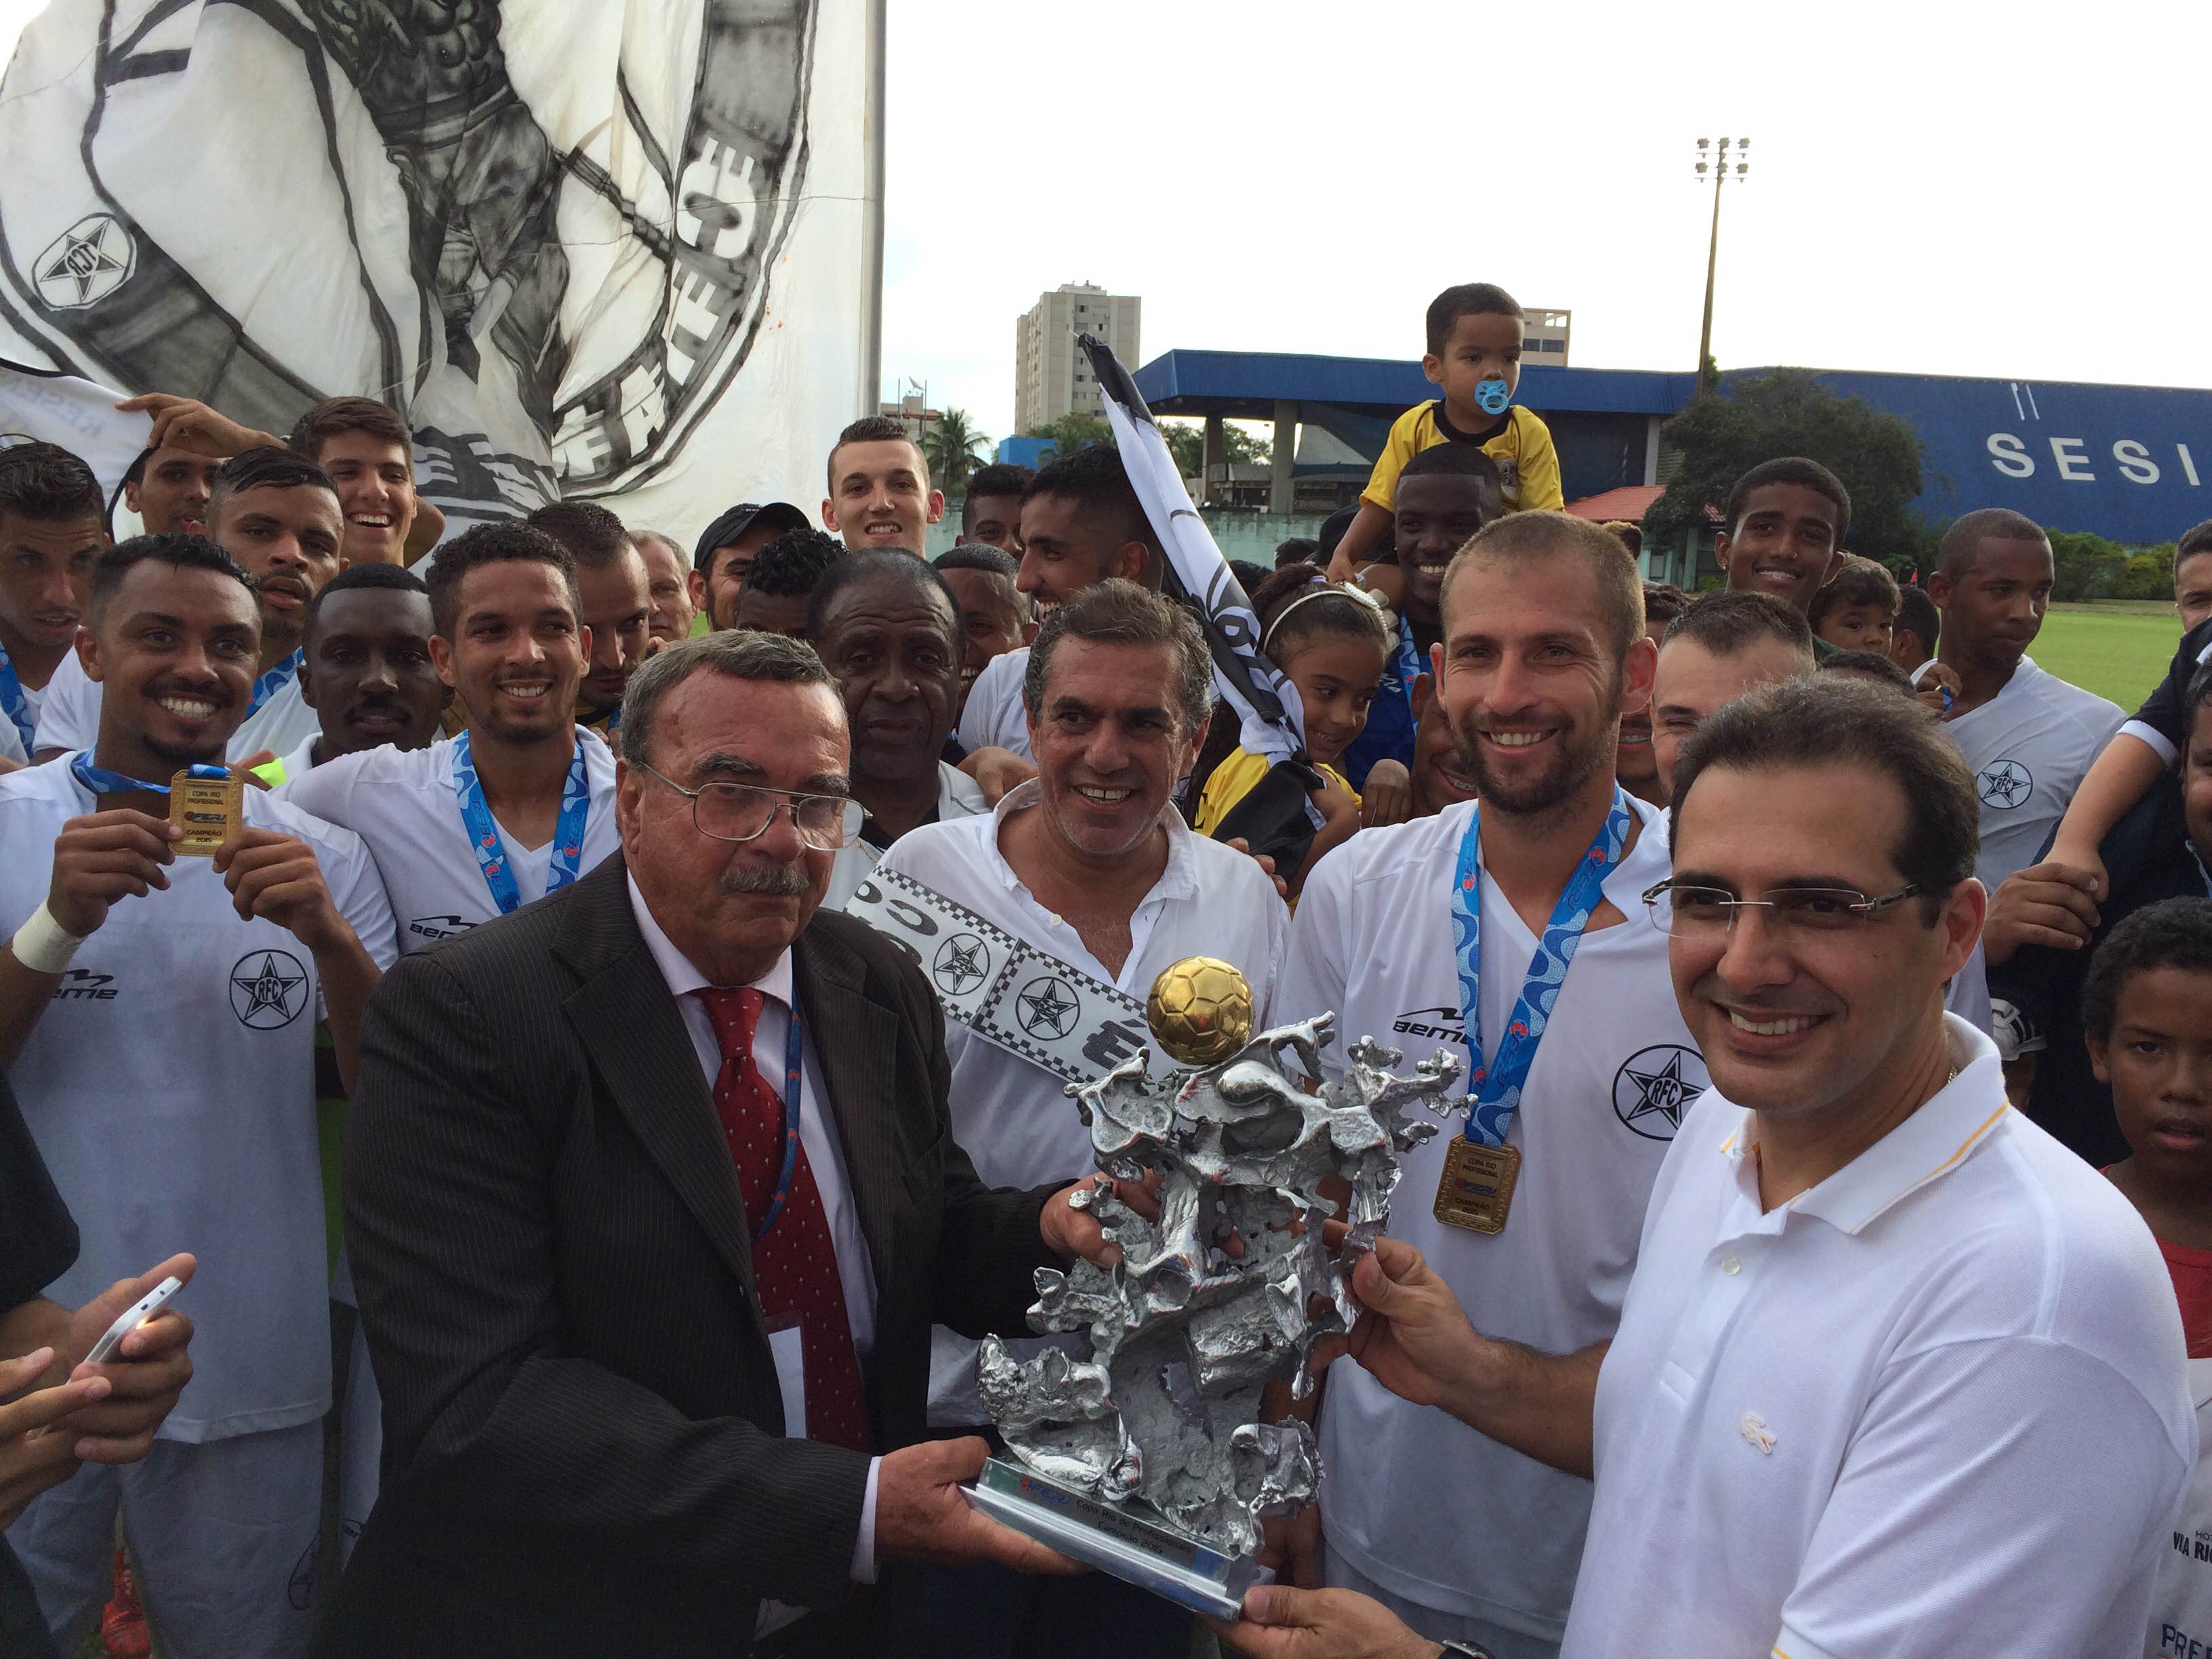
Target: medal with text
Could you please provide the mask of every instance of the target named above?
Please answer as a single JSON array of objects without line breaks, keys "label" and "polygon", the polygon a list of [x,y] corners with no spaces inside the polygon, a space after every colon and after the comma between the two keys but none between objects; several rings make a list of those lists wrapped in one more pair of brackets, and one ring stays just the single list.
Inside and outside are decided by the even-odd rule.
[{"label": "medal with text", "polygon": [[1560,894],[1532,957],[1525,981],[1495,1049],[1486,1060],[1480,1021],[1480,808],[1472,815],[1463,833],[1450,902],[1464,1036],[1470,1054],[1468,1127],[1448,1147],[1433,1212],[1445,1224],[1484,1235],[1497,1236],[1507,1223],[1523,1152],[1506,1141],[1538,1048],[1584,930],[1603,897],[1602,883],[1624,854],[1631,818],[1625,796],[1617,786],[1606,819]]},{"label": "medal with text", "polygon": [[1501,1232],[1507,1219],[1522,1160],[1521,1149],[1509,1145],[1492,1146],[1469,1140],[1464,1135],[1453,1137],[1447,1149],[1443,1172],[1433,1207],[1436,1218],[1445,1224],[1490,1236]]},{"label": "medal with text", "polygon": [[169,787],[170,822],[183,832],[182,839],[174,844],[174,851],[181,854],[212,856],[242,821],[244,781],[228,773],[219,777],[194,776],[189,769],[175,774]]}]

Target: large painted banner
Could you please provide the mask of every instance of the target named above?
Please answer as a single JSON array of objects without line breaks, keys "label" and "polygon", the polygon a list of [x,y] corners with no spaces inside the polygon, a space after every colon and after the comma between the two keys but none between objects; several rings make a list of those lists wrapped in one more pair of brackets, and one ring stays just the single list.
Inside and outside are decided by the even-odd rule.
[{"label": "large painted banner", "polygon": [[398,407],[416,430],[421,485],[454,522],[513,515],[559,495],[605,498],[628,520],[687,538],[738,499],[809,499],[830,440],[863,402],[863,317],[873,302],[867,179],[867,8],[859,0],[55,0],[24,32],[0,91],[0,357],[124,389],[196,396],[247,424],[280,432],[322,396],[368,393]]}]

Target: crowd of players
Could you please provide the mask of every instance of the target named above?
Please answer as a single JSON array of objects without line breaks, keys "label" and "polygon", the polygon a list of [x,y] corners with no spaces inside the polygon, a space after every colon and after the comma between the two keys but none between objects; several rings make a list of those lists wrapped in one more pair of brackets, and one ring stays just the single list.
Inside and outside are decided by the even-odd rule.
[{"label": "crowd of players", "polygon": [[[736,505],[686,541],[587,501],[443,538],[417,494],[404,423],[362,398],[319,404],[289,435],[177,398],[136,399],[156,421],[124,490],[146,533],[118,543],[90,469],[52,444],[0,451],[0,1046],[15,1107],[0,1113],[0,1648],[69,1651],[103,1618],[111,1650],[182,1656],[304,1652],[331,1573],[435,1455],[424,1390],[467,1390],[402,1335],[410,1273],[438,1275],[428,1241],[403,1252],[379,1184],[446,1182],[465,1198],[471,1172],[423,1167],[368,1120],[363,1023],[401,958],[496,926],[615,858],[639,860],[623,800],[641,774],[689,796],[693,823],[718,842],[781,835],[776,808],[747,836],[709,827],[760,781],[736,765],[667,779],[656,769],[673,729],[647,665],[720,641],[777,638],[804,646],[697,661],[743,681],[798,678],[816,664],[842,704],[843,767],[789,797],[794,859],[818,859],[825,911],[895,871],[1087,978],[1139,999],[1169,963],[1194,953],[1241,968],[1277,1019],[1338,1012],[1338,1030],[1502,1066],[1547,950],[1572,966],[1492,1118],[1516,1172],[1509,1226],[1470,1230],[1433,1217],[1464,1134],[1412,1153],[1391,1236],[1407,1246],[1364,1281],[1379,1310],[1420,1292],[1463,1310],[1481,1342],[1459,1357],[1601,1355],[1635,1304],[1638,1256],[1686,1249],[1652,1200],[1708,1178],[1686,1153],[1759,1066],[1850,1069],[1855,974],[1920,929],[1949,1047],[1912,1119],[1835,1152],[1778,1192],[1787,1112],[1755,1182],[1769,1219],[1798,1210],[1877,1250],[1824,1267],[1831,1301],[1767,1332],[1819,1352],[1863,1415],[1789,1419],[1770,1355],[1765,1395],[1725,1400],[1734,1442],[1666,1465],[1665,1436],[1588,1368],[1528,1384],[1586,1401],[1565,1449],[1504,1384],[1475,1405],[1421,1395],[1419,1358],[1367,1349],[1330,1369],[1316,1431],[1328,1474],[1322,1502],[1275,1530],[1282,1588],[1224,1638],[1255,1653],[1713,1653],[1739,1627],[1667,1598],[1736,1597],[1724,1562],[1667,1575],[1655,1535],[1822,1445],[1758,1511],[1783,1559],[1739,1566],[1758,1641],[1779,1654],[1912,1654],[2027,1619],[2032,1585],[2061,1602],[2049,1645],[2014,1632],[2025,1653],[2196,1653],[2212,1638],[2211,1519],[2194,1473],[2189,1356],[2212,1355],[2212,523],[2180,537],[2174,581],[2185,629],[2168,678],[2133,715],[2041,670],[2030,654],[2054,581],[2038,526],[2003,508],[1966,513],[1904,586],[1853,552],[1847,483],[1812,459],[1778,457],[1717,502],[1723,586],[1694,595],[1634,579],[1634,530],[1559,514],[1558,467],[1540,418],[1516,403],[1520,309],[1494,288],[1450,289],[1427,318],[1425,367],[1440,391],[1396,427],[1357,509],[1276,568],[1243,569],[1264,650],[1297,691],[1310,773],[1280,769],[1213,713],[1206,645],[1171,592],[1157,529],[1109,447],[1032,472],[991,465],[960,501],[951,553],[921,556],[945,506],[927,462],[896,421],[862,420],[831,449],[817,516],[785,501]],[[875,1651],[1183,1654],[1192,1621],[1111,1583],[1027,1577],[988,1551],[918,1553],[879,1612]],[[1058,1078],[956,1021],[947,1023],[951,1135],[988,1188],[1035,1189],[1081,1177],[1089,1152]],[[2083,1284],[2101,1273],[2124,1331],[2055,1290],[1899,1352],[1888,1305],[1838,1288],[2039,1218]],[[212,860],[177,856],[164,787],[182,769],[214,764],[249,779],[240,822]],[[1738,793],[1729,826],[1774,826],[1792,844],[1757,891],[1683,838],[1711,827],[1732,752],[1772,787]],[[1737,1314],[1717,1301],[1654,1337],[1647,1316],[1635,1363],[1687,1401]],[[792,1595],[718,1563],[752,1621],[722,1651],[840,1650]],[[940,1324],[927,1354],[928,1435],[983,1434],[974,1343]],[[1911,1162],[1971,1077],[2011,1101],[2006,1143],[1981,1119],[1893,1194],[1877,1156]],[[1685,945],[1733,939],[1734,956],[1812,942],[1744,993],[1699,1001]],[[117,1314],[171,1275],[190,1281],[116,1361],[78,1363]],[[2087,1488],[1973,1460],[2060,1447],[2101,1468]],[[1955,1163],[2010,1170],[2013,1185],[1943,1199]],[[1894,842],[1894,891],[1845,878]],[[1978,1229],[1929,1231],[1923,1189]],[[2128,1298],[2163,1257],[2154,1317]],[[1706,825],[1671,812],[1702,775]],[[1566,927],[1581,863],[1604,874]]]}]

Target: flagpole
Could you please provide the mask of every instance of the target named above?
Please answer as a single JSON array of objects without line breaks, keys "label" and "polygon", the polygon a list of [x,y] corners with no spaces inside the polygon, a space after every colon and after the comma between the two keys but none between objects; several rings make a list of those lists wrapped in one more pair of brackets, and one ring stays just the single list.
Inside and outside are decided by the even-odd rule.
[{"label": "flagpole", "polygon": [[865,177],[863,189],[863,264],[860,325],[860,349],[856,414],[865,416],[876,414],[881,399],[882,293],[884,252],[884,211],[887,22],[887,0],[863,0],[864,60]]}]

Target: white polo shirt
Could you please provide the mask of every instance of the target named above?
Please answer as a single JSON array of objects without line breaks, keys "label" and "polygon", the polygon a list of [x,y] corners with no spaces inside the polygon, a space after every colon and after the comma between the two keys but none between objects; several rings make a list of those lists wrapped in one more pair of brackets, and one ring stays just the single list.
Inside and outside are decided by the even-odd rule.
[{"label": "white polo shirt", "polygon": [[[842,909],[878,865],[886,848],[858,837],[839,850],[832,864],[829,885],[822,903],[824,908]],[[936,823],[949,823],[988,812],[991,809],[979,785],[950,763],[939,762],[939,787]]]},{"label": "white polo shirt", "polygon": [[[1645,1202],[1685,1107],[1709,1082],[1672,994],[1665,937],[1652,927],[1638,895],[1671,872],[1661,812],[1632,799],[1638,838],[1602,888],[1626,921],[1585,934],[1567,974],[1507,1137],[1525,1156],[1504,1231],[1489,1237],[1440,1224],[1432,1212],[1450,1136],[1465,1132],[1463,1105],[1441,1133],[1406,1157],[1388,1231],[1423,1250],[1483,1333],[1566,1352],[1612,1336],[1635,1263]],[[1330,1370],[1320,1423],[1324,1468],[1321,1516],[1331,1547],[1363,1576],[1415,1603],[1543,1639],[1559,1639],[1581,1553],[1591,1486],[1485,1437],[1440,1412],[1405,1403],[1354,1366]],[[1365,1035],[1405,1053],[1401,1072],[1443,1048],[1466,1058],[1449,900],[1462,840],[1475,810],[1471,802],[1399,826],[1362,831],[1321,860],[1304,886],[1275,1007],[1278,1020],[1338,1013],[1324,1065],[1340,1066],[1345,1046]],[[1481,903],[1481,1031],[1492,1050],[1523,986],[1537,940],[1486,874]]]},{"label": "white polo shirt", "polygon": [[[403,751],[389,745],[332,758],[289,781],[272,793],[308,811],[357,832],[366,842],[390,896],[402,953],[416,951],[499,915],[461,816],[452,765],[454,739],[446,738],[422,750]],[[603,741],[578,727],[586,762],[589,802],[579,877],[621,848],[614,805],[614,758]],[[553,837],[534,848],[526,848],[495,817],[522,903],[544,896],[552,858]]]},{"label": "white polo shirt", "polygon": [[[46,686],[34,733],[34,749],[89,750],[97,744],[103,687],[90,679],[73,650],[63,659]],[[226,753],[233,759],[241,759],[264,750],[282,757],[319,732],[319,716],[303,701],[296,673],[242,722],[231,738]]]},{"label": "white polo shirt", "polygon": [[2023,657],[2009,681],[1993,700],[1938,727],[1951,737],[1967,762],[1980,802],[1980,848],[1975,874],[1991,892],[2003,879],[2033,863],[2060,819],[2096,757],[2127,719],[2118,706],[2042,671],[2031,658]]},{"label": "white polo shirt", "polygon": [[[275,922],[240,920],[223,881],[205,857],[179,857],[168,868],[169,889],[121,900],[77,951],[9,1074],[32,1131],[82,1235],[77,1263],[48,1293],[74,1306],[182,1249],[197,1255],[199,1270],[178,1305],[195,1321],[192,1381],[159,1431],[161,1437],[195,1443],[316,1420],[330,1405],[328,1276],[315,1097],[315,1032],[322,994],[313,953]],[[100,810],[64,759],[0,778],[0,933],[12,933],[49,893],[52,844],[67,820]],[[250,787],[243,803],[247,824],[295,835],[313,847],[333,901],[380,968],[395,959],[392,917],[374,866],[358,837]]]},{"label": "white polo shirt", "polygon": [[1946,1020],[1957,1077],[1918,1111],[1838,1173],[1771,1212],[1761,1212],[1753,1115],[1709,1091],[1686,1121],[1651,1199],[1635,1282],[1596,1388],[1595,1504],[1562,1659],[1773,1654],[1786,1659],[1936,1659],[1997,1650],[2011,1659],[2131,1659],[2143,1651],[2151,1590],[2197,1446],[2176,1296],[2155,1242],[2136,1212],[2104,1177],[2007,1104],[1995,1045],[1955,1018]]},{"label": "white polo shirt", "polygon": [[1022,646],[992,659],[985,665],[970,688],[957,732],[959,742],[969,752],[986,746],[1000,746],[1032,761],[1023,689],[1031,648]]},{"label": "white polo shirt", "polygon": [[[1091,953],[1074,927],[1036,902],[1000,852],[999,832],[1008,817],[1038,804],[1040,787],[1034,779],[1009,792],[990,814],[921,827],[896,841],[882,862],[1043,951],[1143,1002],[1159,972],[1182,957],[1203,954],[1229,961],[1245,973],[1255,999],[1255,1030],[1266,1024],[1283,971],[1290,919],[1271,882],[1249,857],[1193,834],[1172,809],[1164,813],[1170,853],[1160,878],[1131,915],[1132,951],[1117,975]],[[1090,1135],[1059,1078],[987,1041],[962,1024],[946,1021],[952,1130],[988,1186],[1028,1188],[1082,1178],[1096,1169]],[[975,1343],[940,1326],[933,1331],[930,1421],[939,1426],[979,1425],[988,1419],[975,1394]],[[1044,1346],[1042,1339],[1022,1339],[1008,1346],[1024,1358]]]}]

